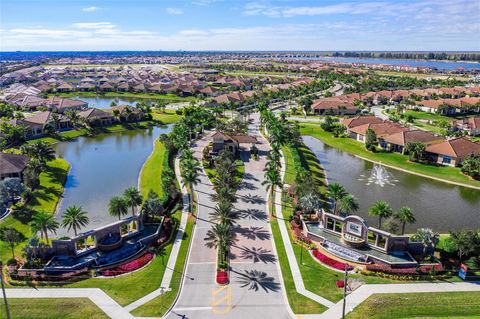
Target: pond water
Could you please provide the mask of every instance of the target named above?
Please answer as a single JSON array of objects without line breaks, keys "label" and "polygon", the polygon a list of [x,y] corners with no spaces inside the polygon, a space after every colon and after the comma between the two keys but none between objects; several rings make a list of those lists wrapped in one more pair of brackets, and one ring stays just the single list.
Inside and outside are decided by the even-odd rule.
[{"label": "pond water", "polygon": [[404,59],[393,59],[371,58],[342,57],[318,57],[316,58],[311,58],[311,59],[340,62],[355,63],[377,64],[394,65],[402,66],[423,67],[435,68],[439,70],[453,70],[463,68],[466,70],[470,70],[475,69],[480,70],[480,63],[461,62],[445,61],[424,60]]},{"label": "pond water", "polygon": [[144,98],[140,100],[137,98],[131,97],[133,98],[123,97],[111,97],[97,96],[89,97],[79,96],[75,96],[74,99],[78,99],[88,103],[88,107],[103,109],[107,109],[111,107],[111,103],[114,102],[118,105],[128,105],[135,106],[140,101],[148,103],[158,101],[153,99]]},{"label": "pond water", "polygon": [[472,189],[449,184],[410,174],[396,170],[379,166],[328,146],[321,141],[310,136],[303,136],[304,142],[317,156],[324,168],[329,182],[339,182],[352,194],[358,199],[360,207],[356,214],[361,216],[367,220],[371,226],[377,227],[378,218],[368,216],[368,209],[376,200],[386,200],[395,211],[404,206],[410,207],[415,215],[417,222],[406,227],[408,232],[413,232],[420,227],[430,227],[435,231],[445,233],[451,230],[458,230],[464,228],[469,228],[473,229],[480,228],[480,191]]},{"label": "pond water", "polygon": [[[154,140],[164,133],[171,132],[172,125],[161,127],[154,127],[149,129],[128,131],[101,135],[93,137],[80,137],[73,141],[58,143],[55,148],[58,155],[67,160],[71,166],[65,186],[64,194],[58,208],[57,220],[61,220],[61,213],[68,207],[72,205],[81,206],[88,214],[90,222],[86,229],[94,229],[119,219],[108,215],[108,205],[110,198],[116,195],[121,195],[126,188],[138,185],[138,176],[145,161],[152,152]],[[59,229],[58,236],[66,234],[65,230]]]}]

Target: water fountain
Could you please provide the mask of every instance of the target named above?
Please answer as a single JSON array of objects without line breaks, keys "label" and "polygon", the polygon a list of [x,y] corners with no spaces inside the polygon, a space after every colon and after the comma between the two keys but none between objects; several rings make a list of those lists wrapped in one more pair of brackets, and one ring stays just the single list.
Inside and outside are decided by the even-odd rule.
[{"label": "water fountain", "polygon": [[373,168],[370,172],[370,176],[366,177],[365,175],[359,175],[362,177],[358,180],[365,180],[367,186],[372,185],[377,185],[381,187],[385,187],[383,186],[388,185],[394,186],[396,181],[397,182],[399,181],[395,179],[389,174],[385,167],[380,164],[375,164]]}]

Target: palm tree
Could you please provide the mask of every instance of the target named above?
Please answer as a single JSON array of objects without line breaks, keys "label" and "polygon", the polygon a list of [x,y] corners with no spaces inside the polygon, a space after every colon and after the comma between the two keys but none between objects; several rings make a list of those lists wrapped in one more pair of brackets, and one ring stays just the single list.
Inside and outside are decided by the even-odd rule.
[{"label": "palm tree", "polygon": [[231,226],[227,224],[214,224],[211,229],[207,231],[206,236],[204,239],[206,241],[205,245],[210,248],[219,249],[219,258],[221,262],[225,262],[229,248],[229,247],[235,243],[235,234],[231,230]]},{"label": "palm tree", "polygon": [[439,234],[434,232],[433,231],[432,229],[428,228],[421,228],[417,230],[417,232],[411,237],[412,241],[421,242],[423,245],[423,256],[425,256],[428,248],[433,247],[434,247],[438,244],[439,240]]},{"label": "palm tree", "polygon": [[327,196],[333,200],[333,211],[335,215],[337,212],[337,202],[347,194],[346,190],[345,189],[340,183],[335,182],[328,185]]},{"label": "palm tree", "polygon": [[355,212],[359,209],[359,205],[357,200],[354,196],[350,194],[347,194],[340,199],[339,208],[340,210],[348,215],[351,213]]},{"label": "palm tree", "polygon": [[142,197],[139,191],[134,187],[130,187],[126,189],[125,190],[123,195],[129,207],[130,206],[132,210],[132,216],[136,215],[135,214],[135,207],[141,205],[142,203]]},{"label": "palm tree", "polygon": [[384,200],[380,200],[376,202],[375,202],[372,207],[371,206],[368,212],[370,216],[376,216],[379,218],[378,223],[378,228],[381,229],[382,218],[386,218],[391,217],[393,213],[392,209],[387,202],[383,201]]},{"label": "palm tree", "polygon": [[109,214],[112,216],[117,216],[119,220],[120,220],[122,216],[126,215],[128,212],[128,204],[124,197],[120,196],[116,196],[112,197],[109,203]]},{"label": "palm tree", "polygon": [[73,228],[75,236],[77,236],[77,231],[81,228],[86,226],[89,222],[89,217],[87,216],[87,212],[83,210],[81,206],[75,206],[75,205],[67,208],[62,215],[62,219],[61,226],[65,228],[69,231]]},{"label": "palm tree", "polygon": [[11,250],[12,254],[12,258],[15,259],[14,249],[16,245],[22,241],[22,234],[14,228],[10,227],[11,228],[6,228],[3,233],[3,235],[1,239],[10,245]]},{"label": "palm tree", "polygon": [[224,224],[233,225],[238,216],[238,214],[234,211],[233,210],[233,205],[229,202],[225,200],[221,200],[214,209],[214,211],[210,213],[211,218],[217,222],[221,224]]},{"label": "palm tree", "polygon": [[158,215],[163,212],[163,206],[161,201],[158,195],[152,190],[151,189],[147,195],[147,197],[143,203],[142,209],[142,213],[146,215],[147,216],[152,217],[156,215]]},{"label": "palm tree", "polygon": [[25,154],[44,163],[55,159],[55,151],[49,143],[44,141],[36,141],[34,143],[22,146],[21,151]]},{"label": "palm tree", "polygon": [[197,160],[192,160],[184,162],[184,163],[181,175],[183,184],[188,185],[189,189],[190,205],[190,210],[193,214],[193,186],[198,184],[200,181],[199,176],[200,168],[199,164]]},{"label": "palm tree", "polygon": [[309,214],[314,211],[317,210],[321,209],[322,205],[319,196],[311,192],[304,196],[300,197],[299,202],[300,207],[302,208],[304,212]]},{"label": "palm tree", "polygon": [[274,194],[275,188],[276,186],[281,187],[282,187],[282,183],[281,179],[280,174],[277,170],[271,168],[265,172],[264,176],[264,180],[261,185],[267,185],[266,190],[269,191],[270,189],[271,210],[270,210],[273,216],[274,216]]},{"label": "palm tree", "polygon": [[80,121],[80,117],[78,113],[78,111],[74,110],[69,110],[65,112],[66,117],[68,118],[70,122],[73,126],[75,129]]},{"label": "palm tree", "polygon": [[402,235],[406,234],[405,233],[405,229],[406,223],[412,224],[416,222],[416,220],[410,208],[405,206],[401,208],[395,213],[395,218],[397,218],[401,223],[402,221]]},{"label": "palm tree", "polygon": [[40,211],[33,215],[30,225],[32,232],[35,233],[40,232],[43,239],[44,237],[48,245],[49,242],[48,231],[52,232],[56,234],[56,231],[59,227],[59,223],[54,219],[53,215],[43,211]]}]

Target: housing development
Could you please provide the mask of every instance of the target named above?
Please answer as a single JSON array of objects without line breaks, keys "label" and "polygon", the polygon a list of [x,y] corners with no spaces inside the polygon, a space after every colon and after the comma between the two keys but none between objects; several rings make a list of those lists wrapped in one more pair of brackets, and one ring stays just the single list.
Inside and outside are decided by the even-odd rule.
[{"label": "housing development", "polygon": [[[103,0],[90,5],[78,1],[47,3],[44,8],[23,0],[1,4],[2,15],[11,14],[0,26],[0,106],[0,269],[1,289],[0,318],[312,318],[480,318],[480,25],[480,6],[473,1],[427,3],[422,1],[351,2],[325,3],[306,1],[303,7],[281,1],[246,5],[211,1],[159,4],[139,0],[139,8],[120,0],[117,8]],[[409,49],[399,50],[378,30],[382,50],[339,32],[345,17],[353,19],[351,30],[364,40],[370,37],[356,24],[374,16],[372,5],[386,7],[368,27],[376,29],[381,17],[418,27],[403,14],[416,14],[410,6],[429,17],[433,8],[460,23],[471,22],[477,33],[466,28],[450,46],[442,47],[443,35],[451,36],[435,19],[424,18],[438,33],[423,49],[416,40],[420,32],[405,29],[405,37],[397,38]],[[158,31],[125,30],[107,20],[112,12],[124,17],[129,12],[144,12],[146,21],[154,18],[147,11],[158,10],[186,28],[170,36],[173,43],[189,36],[189,50],[151,50],[150,43],[166,43]],[[272,25],[242,29],[199,29],[183,18],[189,8],[195,17],[211,18],[211,12],[242,12],[232,21],[219,20],[225,27],[258,17],[297,21],[279,32]],[[84,22],[75,22],[63,31],[51,28],[45,8],[58,12],[78,11]],[[333,20],[321,27],[339,36],[324,43],[307,32],[322,17]],[[15,28],[21,10],[40,27]],[[246,48],[263,38],[266,49],[239,49],[229,41],[234,38]],[[305,47],[304,35],[324,44]],[[285,46],[282,50],[263,35],[270,35]],[[353,48],[347,50],[331,49],[344,47],[343,36]],[[33,8],[47,16],[34,19]],[[215,46],[208,37],[222,40]],[[26,42],[12,42],[14,35]],[[170,24],[156,21],[156,27]],[[213,47],[205,50],[202,41]]]}]

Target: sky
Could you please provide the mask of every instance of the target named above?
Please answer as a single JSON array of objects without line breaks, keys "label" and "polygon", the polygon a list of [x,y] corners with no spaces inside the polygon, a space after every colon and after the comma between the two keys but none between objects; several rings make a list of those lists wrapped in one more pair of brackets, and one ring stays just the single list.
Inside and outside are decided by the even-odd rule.
[{"label": "sky", "polygon": [[259,50],[392,50],[445,51],[480,50],[480,0],[385,0],[379,1],[341,0],[337,1],[323,0],[307,1],[279,0],[275,1],[203,0],[104,0],[100,1],[54,0],[0,0],[0,51],[70,51],[93,50]]}]

